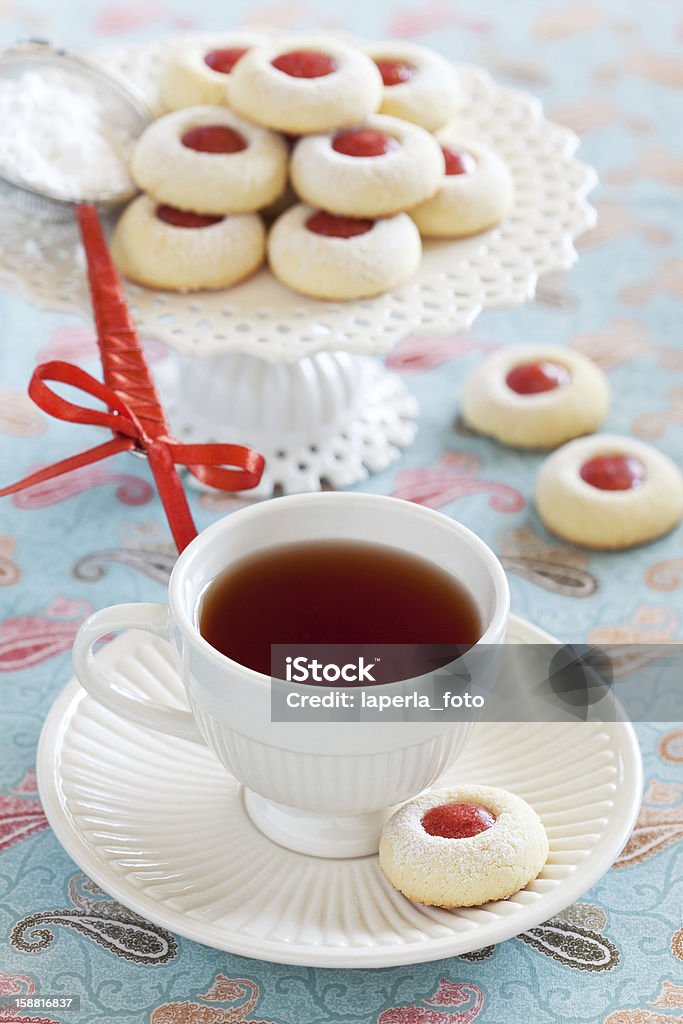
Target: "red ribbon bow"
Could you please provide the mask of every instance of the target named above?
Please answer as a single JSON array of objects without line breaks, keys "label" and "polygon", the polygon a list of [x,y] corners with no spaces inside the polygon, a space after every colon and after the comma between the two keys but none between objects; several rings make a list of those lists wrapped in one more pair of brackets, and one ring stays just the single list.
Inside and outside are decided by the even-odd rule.
[{"label": "red ribbon bow", "polygon": [[[99,381],[77,366],[63,361],[54,361],[39,365],[33,373],[28,390],[30,397],[41,410],[63,421],[109,428],[114,434],[114,439],[33,473],[16,483],[0,490],[0,498],[123,451],[139,451],[147,456],[179,552],[197,535],[183,487],[175,468],[176,464],[184,466],[202,483],[226,491],[248,490],[258,484],[265,464],[262,456],[252,448],[233,444],[181,444],[171,435],[134,329],[116,271],[112,264],[94,207],[83,205],[77,211],[87,258],[91,292],[106,383]],[[107,412],[70,402],[48,387],[47,381],[70,385],[105,403]]]},{"label": "red ribbon bow", "polygon": [[[231,444],[181,444],[169,435],[150,436],[129,404],[116,392],[77,366],[61,361],[52,361],[38,366],[33,373],[28,390],[30,396],[40,409],[58,419],[69,422],[110,428],[116,436],[111,440],[35,472],[16,483],[0,490],[0,496],[5,496],[124,451],[137,450],[146,454],[179,551],[183,550],[196,534],[186,496],[173,464],[185,466],[201,482],[216,488],[229,491],[250,489],[258,484],[264,467],[264,458],[252,448]],[[105,412],[71,403],[47,387],[46,381],[68,384],[103,401],[110,411]]]}]

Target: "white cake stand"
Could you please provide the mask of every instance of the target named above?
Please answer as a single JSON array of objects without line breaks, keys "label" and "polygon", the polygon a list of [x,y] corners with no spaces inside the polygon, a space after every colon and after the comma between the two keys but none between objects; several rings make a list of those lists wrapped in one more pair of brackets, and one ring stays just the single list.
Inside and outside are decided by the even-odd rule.
[{"label": "white cake stand", "polygon": [[[595,214],[585,197],[597,181],[593,170],[573,158],[579,141],[572,131],[544,119],[537,99],[499,86],[480,67],[460,66],[459,70],[467,98],[461,117],[463,134],[492,145],[508,164],[515,182],[515,208],[499,227],[468,240],[427,243],[419,273],[409,285],[372,300],[336,304],[303,298],[282,287],[265,268],[249,281],[227,291],[178,294],[127,286],[131,305],[141,334],[158,338],[176,350],[177,358],[163,361],[157,369],[158,384],[176,435],[187,441],[223,440],[251,444],[266,457],[267,466],[258,493],[310,491],[325,485],[348,486],[389,465],[415,437],[417,403],[400,378],[386,370],[380,359],[407,335],[453,333],[467,329],[482,310],[520,305],[533,297],[540,274],[568,267],[577,259],[573,240],[594,224]],[[41,307],[90,314],[84,267],[76,231],[72,223],[35,223],[35,213],[12,207],[3,209],[3,246],[0,255],[0,281]],[[138,82],[153,102],[160,46],[97,54],[103,64]]]}]

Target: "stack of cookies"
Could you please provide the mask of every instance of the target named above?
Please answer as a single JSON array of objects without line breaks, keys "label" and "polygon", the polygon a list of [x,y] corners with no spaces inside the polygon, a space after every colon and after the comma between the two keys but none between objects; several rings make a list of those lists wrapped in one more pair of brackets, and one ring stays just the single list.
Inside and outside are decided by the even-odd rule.
[{"label": "stack of cookies", "polygon": [[455,238],[486,230],[506,215],[514,199],[511,178],[503,161],[485,145],[460,137],[456,120],[462,97],[456,69],[436,53],[413,44],[391,43],[362,48],[331,38],[268,37],[248,31],[184,43],[171,52],[161,74],[160,93],[168,113],[150,126],[136,144],[130,172],[143,192],[123,213],[114,235],[113,252],[120,268],[131,279],[148,286],[183,290],[228,287],[254,272],[267,256],[274,276],[295,291],[321,299],[341,300],[375,296],[408,280],[419,267],[422,250],[421,236]]}]

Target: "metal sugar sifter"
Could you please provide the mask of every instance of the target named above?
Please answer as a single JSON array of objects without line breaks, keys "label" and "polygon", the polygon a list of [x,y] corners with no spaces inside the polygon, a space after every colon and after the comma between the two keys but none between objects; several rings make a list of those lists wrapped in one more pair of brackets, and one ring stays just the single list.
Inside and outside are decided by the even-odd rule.
[{"label": "metal sugar sifter", "polygon": [[[75,214],[86,257],[89,285],[103,370],[104,384],[70,363],[55,361],[35,367],[28,393],[43,411],[69,422],[102,426],[112,431],[113,439],[85,452],[39,470],[15,484],[0,489],[1,497],[125,450],[147,456],[178,550],[182,550],[197,533],[176,466],[183,466],[204,483],[223,490],[240,491],[257,486],[265,466],[261,454],[247,447],[233,444],[182,445],[173,437],[144,355],[127,302],[100,223],[98,209],[120,206],[137,192],[131,181],[118,190],[95,189],[88,195],[61,194],[31,180],[25,175],[3,171],[0,147],[0,199],[40,219],[58,220]],[[0,55],[0,79],[30,71],[63,70],[97,95],[100,120],[132,142],[150,122],[153,116],[138,91],[116,76],[87,61],[37,40],[16,46]],[[50,381],[68,385],[104,403],[107,412],[74,403],[48,388]]]},{"label": "metal sugar sifter", "polygon": [[[16,79],[30,71],[50,75],[59,73],[95,99],[100,121],[113,132],[112,138],[122,165],[127,162],[127,145],[131,145],[152,119],[152,113],[143,95],[135,86],[91,61],[69,53],[44,41],[30,40],[0,52],[0,80]],[[31,178],[30,169],[24,172],[15,166],[8,168],[0,147],[0,197],[48,219],[61,219],[69,216],[69,208],[81,202],[90,202],[104,208],[117,207],[132,198],[137,190],[126,174],[120,186],[113,190],[106,185],[89,189],[87,194],[78,195],[52,188]],[[55,104],[54,116],[56,123],[64,115]]]}]

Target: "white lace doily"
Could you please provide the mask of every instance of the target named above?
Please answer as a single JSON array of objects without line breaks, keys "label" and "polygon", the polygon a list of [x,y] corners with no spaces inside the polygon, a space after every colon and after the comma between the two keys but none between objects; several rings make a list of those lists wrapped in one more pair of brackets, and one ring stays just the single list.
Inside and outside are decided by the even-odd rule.
[{"label": "white lace doily", "polygon": [[[593,170],[573,158],[579,140],[570,130],[544,119],[539,101],[528,95],[498,86],[481,67],[459,67],[467,99],[461,117],[463,133],[489,143],[506,161],[514,178],[516,194],[513,212],[499,227],[468,240],[427,242],[418,277],[408,285],[372,300],[337,304],[306,299],[280,285],[267,270],[233,289],[184,295],[126,286],[140,332],[157,337],[180,351],[202,355],[241,352],[274,361],[293,361],[322,350],[340,350],[369,355],[384,355],[409,333],[455,332],[466,328],[484,308],[519,305],[533,297],[539,274],[570,266],[576,258],[573,240],[594,224],[594,212],[585,197],[597,181]],[[83,261],[73,223],[38,223],[34,210],[3,206],[3,244],[0,254],[0,281],[40,307],[90,313]],[[105,64],[131,78],[150,93],[159,61],[159,45],[99,55]]]}]

